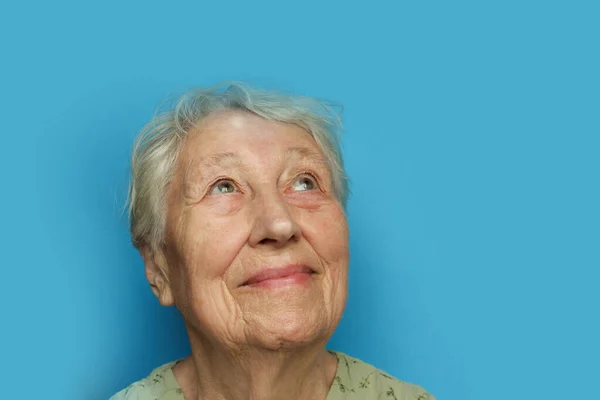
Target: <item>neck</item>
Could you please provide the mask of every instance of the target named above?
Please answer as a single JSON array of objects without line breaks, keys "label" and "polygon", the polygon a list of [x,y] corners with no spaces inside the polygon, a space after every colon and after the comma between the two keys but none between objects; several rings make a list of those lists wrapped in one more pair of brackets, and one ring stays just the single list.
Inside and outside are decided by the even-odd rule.
[{"label": "neck", "polygon": [[193,400],[213,399],[226,400],[265,400],[289,398],[305,400],[326,399],[337,369],[337,358],[325,350],[325,342],[294,349],[276,350],[253,348],[231,350],[199,337],[194,339],[190,338],[192,354],[177,364],[173,370],[186,399]]}]

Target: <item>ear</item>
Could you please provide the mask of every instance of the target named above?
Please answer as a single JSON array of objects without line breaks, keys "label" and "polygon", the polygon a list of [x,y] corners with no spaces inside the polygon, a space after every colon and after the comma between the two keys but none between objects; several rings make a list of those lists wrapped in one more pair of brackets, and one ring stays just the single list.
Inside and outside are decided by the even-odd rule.
[{"label": "ear", "polygon": [[154,294],[158,299],[161,305],[166,306],[174,305],[174,299],[169,278],[169,270],[165,255],[162,250],[152,251],[148,245],[142,245],[140,248],[140,253],[143,259],[145,266],[145,274]]}]

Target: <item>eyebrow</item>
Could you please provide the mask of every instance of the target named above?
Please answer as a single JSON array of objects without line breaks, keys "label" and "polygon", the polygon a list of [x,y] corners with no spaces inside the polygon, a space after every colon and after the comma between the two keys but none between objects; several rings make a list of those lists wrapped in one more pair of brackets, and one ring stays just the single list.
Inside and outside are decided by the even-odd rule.
[{"label": "eyebrow", "polygon": [[291,147],[287,148],[285,152],[286,158],[289,158],[293,156],[298,156],[302,158],[310,158],[318,160],[320,163],[325,161],[321,153],[306,147]]},{"label": "eyebrow", "polygon": [[232,164],[240,164],[241,160],[237,154],[232,152],[222,152],[224,153],[219,153],[211,155],[201,160],[199,163],[200,166],[208,168],[212,167],[225,165]]},{"label": "eyebrow", "polygon": [[[211,155],[200,161],[199,166],[206,168],[235,164],[242,164],[242,161],[237,153],[229,152],[224,152]],[[290,147],[285,150],[284,158],[287,159],[292,157],[307,158],[312,159],[326,165],[324,158],[321,153],[306,147]]]},{"label": "eyebrow", "polygon": [[[234,152],[224,152],[207,156],[201,159],[191,160],[184,172],[183,183],[184,190],[188,197],[195,198],[199,196],[198,179],[205,180],[210,175],[205,172],[211,169],[232,165],[243,166],[243,162],[240,156]],[[317,165],[325,170],[329,171],[329,166],[323,154],[308,147],[289,147],[284,152],[283,159],[288,160],[291,158],[299,158],[302,160],[306,160]]]}]

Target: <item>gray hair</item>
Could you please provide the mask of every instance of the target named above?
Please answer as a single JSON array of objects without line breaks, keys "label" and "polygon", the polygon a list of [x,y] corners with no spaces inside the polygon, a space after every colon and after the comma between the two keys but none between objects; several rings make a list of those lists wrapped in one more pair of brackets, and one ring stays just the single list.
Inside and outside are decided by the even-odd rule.
[{"label": "gray hair", "polygon": [[330,169],[334,193],[337,199],[345,210],[349,191],[348,179],[345,172],[341,151],[340,134],[342,127],[340,117],[331,104],[308,97],[283,94],[276,92],[253,88],[241,82],[223,82],[210,87],[192,90],[178,99],[173,107],[166,111],[158,113],[139,133],[134,143],[131,162],[132,173],[127,200],[131,236],[133,245],[138,248],[142,245],[149,245],[153,251],[164,243],[166,216],[166,194],[175,169],[176,161],[184,138],[209,115],[226,110],[243,110],[257,115],[265,119],[298,125],[310,133],[322,151]]}]

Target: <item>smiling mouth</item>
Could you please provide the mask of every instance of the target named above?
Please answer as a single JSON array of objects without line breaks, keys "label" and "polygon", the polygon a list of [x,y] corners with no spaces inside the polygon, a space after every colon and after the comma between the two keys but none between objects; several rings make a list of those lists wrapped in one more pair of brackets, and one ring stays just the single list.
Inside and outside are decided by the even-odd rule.
[{"label": "smiling mouth", "polygon": [[261,271],[253,276],[245,282],[242,286],[245,286],[255,288],[272,289],[293,285],[303,285],[308,283],[315,271],[306,265],[290,265],[282,268],[269,268]]}]

